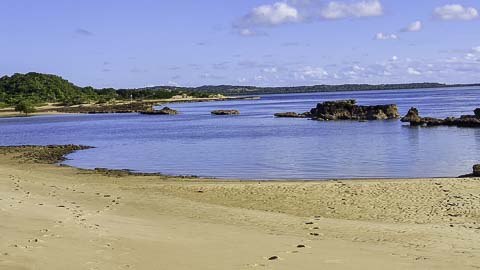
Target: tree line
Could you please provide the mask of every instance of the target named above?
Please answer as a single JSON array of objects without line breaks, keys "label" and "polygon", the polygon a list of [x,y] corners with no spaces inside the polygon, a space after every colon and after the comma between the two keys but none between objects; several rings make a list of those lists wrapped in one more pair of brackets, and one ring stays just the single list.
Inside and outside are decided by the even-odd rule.
[{"label": "tree line", "polygon": [[5,76],[0,78],[0,108],[14,106],[20,108],[39,106],[49,103],[53,103],[64,106],[70,106],[94,102],[99,104],[119,100],[128,100],[132,99],[136,100],[151,99],[166,99],[171,98],[177,95],[185,94],[195,97],[208,97],[209,93],[197,92],[191,92],[181,89],[159,88],[151,89],[147,88],[143,89],[116,89],[112,88],[96,89],[92,87],[79,87],[59,76],[32,72],[25,74],[15,74],[11,76]]}]

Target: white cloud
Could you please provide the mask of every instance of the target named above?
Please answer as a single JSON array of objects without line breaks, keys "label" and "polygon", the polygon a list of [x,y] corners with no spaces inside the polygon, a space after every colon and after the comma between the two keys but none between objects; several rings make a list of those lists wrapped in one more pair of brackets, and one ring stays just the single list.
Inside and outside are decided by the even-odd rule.
[{"label": "white cloud", "polygon": [[394,75],[390,72],[386,70],[384,71],[383,71],[382,75],[386,76],[390,76]]},{"label": "white cloud", "polygon": [[387,34],[380,32],[381,33],[377,33],[375,37],[376,40],[394,40],[398,39],[398,36],[395,34]]},{"label": "white cloud", "polygon": [[396,56],[392,56],[391,61],[397,61],[399,58]]},{"label": "white cloud", "polygon": [[354,3],[331,2],[321,10],[321,18],[330,20],[347,18],[350,17],[358,17],[356,18],[365,17],[370,17],[379,16],[383,15],[383,7],[381,3],[377,0],[371,0],[367,1],[362,1]]},{"label": "white cloud", "polygon": [[247,28],[241,28],[243,29],[239,29],[239,34],[243,36],[254,36],[255,34],[255,32]]},{"label": "white cloud", "polygon": [[271,5],[263,5],[253,8],[252,11],[243,18],[241,24],[257,26],[274,26],[286,23],[296,22],[300,20],[299,12],[296,8],[284,2],[278,2]]},{"label": "white cloud", "polygon": [[437,7],[434,11],[434,16],[439,19],[444,20],[472,20],[478,18],[479,16],[478,10],[472,7],[465,7],[461,5],[457,4],[452,4],[448,5],[445,5],[441,7]]},{"label": "white cloud", "polygon": [[401,30],[404,32],[418,32],[422,30],[423,26],[423,25],[421,21],[417,21],[413,22],[403,29]]},{"label": "white cloud", "polygon": [[477,55],[476,55],[472,53],[467,53],[464,58],[467,60],[477,61],[476,60],[478,59]]},{"label": "white cloud", "polygon": [[175,81],[168,81],[166,85],[169,86],[173,86],[178,87],[179,85],[180,84]]},{"label": "white cloud", "polygon": [[255,81],[262,81],[266,80],[266,77],[265,77],[261,75],[256,75],[254,78]]},{"label": "white cloud", "polygon": [[354,65],[352,68],[352,70],[356,71],[356,72],[360,71],[364,71],[366,69],[358,65]]},{"label": "white cloud", "polygon": [[315,67],[307,66],[294,73],[294,75],[296,79],[305,80],[311,79],[312,80],[318,80],[323,79],[329,75],[327,71],[320,67]]},{"label": "white cloud", "polygon": [[407,69],[407,73],[411,75],[415,75],[418,76],[422,75],[422,73],[416,69],[412,67],[410,67]]},{"label": "white cloud", "polygon": [[278,71],[279,70],[275,67],[271,67],[269,68],[265,68],[264,67],[263,72],[268,73],[277,73]]},{"label": "white cloud", "polygon": [[332,1],[325,5],[323,1],[311,0],[286,0],[283,2],[278,2],[271,4],[262,5],[255,7],[247,14],[233,24],[235,32],[243,36],[249,36],[258,35],[258,29],[261,28],[278,26],[290,23],[299,23],[320,20],[333,20],[349,18],[358,18],[379,16],[383,15],[383,7],[379,0],[352,0],[348,2],[336,1]]},{"label": "white cloud", "polygon": [[476,53],[480,53],[480,46],[479,46],[472,48],[472,51]]}]

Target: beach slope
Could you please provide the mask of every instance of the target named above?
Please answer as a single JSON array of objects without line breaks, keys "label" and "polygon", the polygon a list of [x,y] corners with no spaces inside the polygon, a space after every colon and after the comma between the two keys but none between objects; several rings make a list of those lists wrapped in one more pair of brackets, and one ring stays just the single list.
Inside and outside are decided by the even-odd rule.
[{"label": "beach slope", "polygon": [[362,180],[313,182],[250,182],[176,178],[103,171],[88,171],[52,165],[53,159],[44,159],[44,154],[51,150],[37,147],[0,149],[0,269],[243,269],[480,269],[480,180],[470,179]]}]

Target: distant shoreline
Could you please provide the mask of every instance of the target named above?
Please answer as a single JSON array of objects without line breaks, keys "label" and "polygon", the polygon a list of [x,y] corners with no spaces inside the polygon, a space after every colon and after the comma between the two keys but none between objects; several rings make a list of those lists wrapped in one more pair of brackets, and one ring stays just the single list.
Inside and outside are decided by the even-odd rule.
[{"label": "distant shoreline", "polygon": [[[135,101],[132,103],[123,100],[116,103],[116,105],[135,104],[143,104],[149,106],[160,106],[163,104],[190,103],[203,102],[226,101],[231,100],[258,100],[264,95],[300,94],[319,93],[371,92],[387,91],[429,90],[434,89],[443,90],[447,89],[458,90],[471,87],[480,87],[480,84],[459,84],[457,85],[439,85],[430,87],[377,89],[364,89],[354,90],[350,89],[340,90],[308,90],[296,92],[258,92],[256,91],[240,93],[235,93],[235,95],[231,95],[225,93],[219,97],[210,97],[200,98],[194,97],[163,99],[158,99]],[[99,108],[101,111],[105,104],[98,105],[91,103],[89,104],[71,106],[58,106],[50,104],[44,106],[38,107],[36,112],[26,115],[15,111],[13,107],[0,109],[0,119],[3,118],[29,117],[51,115],[74,114],[114,113],[133,113],[140,112],[137,110],[122,110],[109,112],[92,112],[88,110],[91,108]],[[291,89],[317,87],[315,86],[300,87],[271,87],[263,88],[257,87],[260,89]],[[80,109],[75,108],[84,108],[84,110]],[[376,86],[380,85],[372,85]]]},{"label": "distant shoreline", "polygon": [[[405,83],[401,84],[350,84],[328,85],[293,86],[277,87],[242,86],[230,85],[210,85],[195,87],[169,87],[173,90],[195,92],[207,94],[238,95],[257,95],[280,94],[310,93],[333,92],[346,92],[369,91],[386,91],[393,90],[428,89],[476,87],[480,87],[480,84],[452,84],[430,83]],[[155,87],[144,88],[140,88],[140,90],[160,90],[166,88],[165,86],[153,86]]]}]

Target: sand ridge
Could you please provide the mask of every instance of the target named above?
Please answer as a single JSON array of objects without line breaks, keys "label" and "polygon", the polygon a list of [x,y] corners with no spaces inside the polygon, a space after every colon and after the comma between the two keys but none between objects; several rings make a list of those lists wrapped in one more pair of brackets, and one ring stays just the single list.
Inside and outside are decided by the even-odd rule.
[{"label": "sand ridge", "polygon": [[0,153],[0,269],[386,269],[480,269],[480,179],[357,180],[353,181],[302,182],[253,182],[183,179],[157,176],[112,176],[65,167],[17,160],[18,152]]}]

